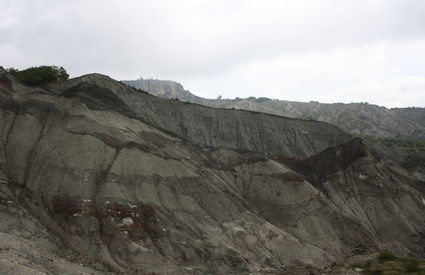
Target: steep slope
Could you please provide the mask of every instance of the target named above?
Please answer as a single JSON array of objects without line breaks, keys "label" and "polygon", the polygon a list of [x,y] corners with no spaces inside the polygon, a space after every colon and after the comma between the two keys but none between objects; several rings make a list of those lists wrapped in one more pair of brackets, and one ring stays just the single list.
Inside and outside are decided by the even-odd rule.
[{"label": "steep slope", "polygon": [[148,95],[142,92],[135,92],[127,86],[119,83],[110,84],[111,80],[107,77],[96,75],[89,75],[68,82],[65,87],[55,88],[67,96],[75,96],[80,97],[82,101],[94,108],[102,109],[104,105],[110,106],[114,104],[115,110],[129,116],[140,119],[161,129],[194,142],[212,146],[219,146],[237,150],[261,152],[272,155],[277,154],[298,158],[305,157],[318,152],[326,148],[348,140],[352,137],[331,124],[294,119],[241,110],[232,110],[208,108],[201,105],[184,103],[175,100],[171,101]]},{"label": "steep slope", "polygon": [[0,166],[4,183],[12,192],[12,197],[69,246],[91,259],[105,264],[117,272],[147,272],[189,274],[259,273],[279,270],[290,265],[309,265],[321,267],[345,256],[388,249],[400,254],[423,256],[423,192],[416,186],[424,183],[417,177],[413,177],[396,162],[385,159],[358,140],[328,123],[299,120],[240,110],[218,110],[198,105],[154,97],[103,76],[94,74],[40,88],[30,88],[20,84],[0,69],[0,130]]},{"label": "steep slope", "polygon": [[[216,108],[226,108],[243,109],[296,118],[318,120],[334,124],[346,131],[356,135],[369,135],[383,137],[406,137],[418,139],[425,139],[425,108],[403,108],[389,109],[375,105],[364,103],[341,104],[343,103],[327,104],[312,102],[307,103],[281,100],[273,100],[266,98],[259,98],[251,97],[244,99],[216,99],[218,100],[200,98],[195,96],[188,91],[183,89],[181,84],[173,82],[167,82],[160,80],[148,80],[141,79],[133,81],[122,81],[129,85],[143,90],[155,95],[166,98],[177,98],[184,101],[197,103]],[[174,86],[181,87],[172,91],[168,90],[159,88],[168,83],[173,83]]]},{"label": "steep slope", "polygon": [[395,108],[391,110],[393,110],[403,117],[404,118],[408,119],[417,123],[425,127],[425,108]]},{"label": "steep slope", "polygon": [[0,201],[0,274],[14,275],[31,274],[67,274],[80,275],[109,274],[108,269],[98,263],[86,259],[85,255],[79,254],[64,245],[62,241],[56,236],[50,232],[24,208],[16,201],[8,188],[6,182],[1,182]]}]

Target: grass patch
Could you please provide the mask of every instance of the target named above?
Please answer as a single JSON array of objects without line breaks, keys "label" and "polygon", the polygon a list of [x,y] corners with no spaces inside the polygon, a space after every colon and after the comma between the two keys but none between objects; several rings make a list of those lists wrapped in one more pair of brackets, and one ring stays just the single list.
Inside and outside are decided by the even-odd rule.
[{"label": "grass patch", "polygon": [[386,138],[367,135],[359,135],[360,137],[365,138],[373,142],[382,144],[383,145],[389,147],[398,147],[417,148],[425,148],[425,139],[421,139],[401,138]]},{"label": "grass patch", "polygon": [[379,254],[377,258],[373,260],[369,260],[365,262],[361,262],[351,265],[351,268],[359,268],[362,270],[362,274],[367,275],[399,275],[404,274],[421,275],[425,275],[425,259],[420,259],[406,258],[398,257],[391,253],[392,252],[384,251]]},{"label": "grass patch", "polygon": [[418,260],[407,260],[407,261],[403,263],[404,267],[404,270],[408,273],[414,273],[424,271],[420,266]]},{"label": "grass patch", "polygon": [[378,257],[378,261],[381,263],[382,263],[395,260],[396,259],[398,258],[393,254],[392,253],[387,251],[383,251],[382,253],[381,251]]}]

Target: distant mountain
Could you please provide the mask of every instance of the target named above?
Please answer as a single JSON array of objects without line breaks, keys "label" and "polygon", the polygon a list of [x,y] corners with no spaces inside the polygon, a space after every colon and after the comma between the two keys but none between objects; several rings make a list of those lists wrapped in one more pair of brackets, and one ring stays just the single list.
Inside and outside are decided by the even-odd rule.
[{"label": "distant mountain", "polygon": [[196,96],[184,89],[182,85],[176,82],[151,79],[141,79],[130,81],[122,81],[126,84],[145,91],[151,94],[165,98],[176,98],[180,100],[204,105],[217,108],[236,109],[243,109],[302,119],[323,121],[337,125],[342,129],[356,135],[367,135],[388,138],[402,138],[425,139],[425,108],[398,108],[390,109],[367,103],[357,103],[345,104],[341,103],[327,104],[311,101],[307,103],[294,101],[278,100],[262,97],[256,98],[254,97],[230,99],[207,99]]},{"label": "distant mountain", "polygon": [[425,125],[424,121],[420,119],[420,114],[425,117],[425,109],[419,107],[417,112],[410,112],[405,109],[389,109],[375,105],[364,103],[343,104],[343,103],[326,104],[315,102],[304,103],[300,102],[267,99],[246,98],[248,99],[224,100],[218,100],[209,106],[226,108],[245,109],[310,120],[317,120],[335,124],[344,130],[356,135],[366,135],[396,138],[403,137],[419,139],[425,137]]},{"label": "distant mountain", "polygon": [[187,90],[185,90],[181,84],[174,81],[168,80],[146,79],[140,78],[136,80],[125,80],[121,82],[138,89],[149,92],[150,94],[164,98],[173,99],[178,98],[178,99],[190,102],[194,102],[198,103],[202,101],[202,98],[196,96],[191,93]]}]

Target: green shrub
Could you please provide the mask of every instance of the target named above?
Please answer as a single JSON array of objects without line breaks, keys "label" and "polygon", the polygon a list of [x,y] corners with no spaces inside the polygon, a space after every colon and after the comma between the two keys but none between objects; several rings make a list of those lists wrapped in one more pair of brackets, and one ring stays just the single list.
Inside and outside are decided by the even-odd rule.
[{"label": "green shrub", "polygon": [[363,269],[368,270],[371,268],[371,261],[367,260],[369,261],[363,262],[365,263],[359,262],[355,263],[350,266],[353,268],[359,268]]},{"label": "green shrub", "polygon": [[399,147],[420,148],[425,148],[425,139],[421,139],[401,138],[386,138],[373,136],[365,135],[359,135],[362,137],[374,142],[380,143],[388,147]]},{"label": "green shrub", "polygon": [[372,270],[367,270],[363,272],[364,274],[369,275],[379,275],[384,274],[383,270],[379,269],[370,269]]},{"label": "green shrub", "polygon": [[384,251],[379,253],[376,259],[369,260],[365,262],[358,262],[351,265],[350,268],[362,268],[361,274],[368,275],[376,275],[380,274],[385,275],[395,275],[410,274],[425,275],[425,271],[423,267],[425,266],[425,259],[404,258],[404,257],[399,258],[390,252]]},{"label": "green shrub", "polygon": [[11,74],[17,79],[27,85],[32,86],[38,86],[43,85],[56,80],[66,80],[69,76],[66,71],[63,67],[51,66],[40,66],[36,67],[31,67],[27,69],[20,71],[16,69],[12,68],[6,70]]},{"label": "green shrub", "polygon": [[403,263],[405,273],[413,273],[422,271],[422,270],[419,265],[419,263],[418,261],[414,259],[409,259],[411,260],[408,260]]},{"label": "green shrub", "polygon": [[389,261],[392,261],[398,258],[395,255],[388,251],[383,251],[381,252],[380,253],[378,257],[378,261],[382,263]]}]

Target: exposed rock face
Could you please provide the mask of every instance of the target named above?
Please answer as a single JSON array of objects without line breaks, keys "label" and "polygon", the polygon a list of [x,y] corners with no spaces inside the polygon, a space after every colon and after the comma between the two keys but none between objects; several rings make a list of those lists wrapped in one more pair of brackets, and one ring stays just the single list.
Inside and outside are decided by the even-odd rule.
[{"label": "exposed rock face", "polygon": [[173,99],[179,99],[185,101],[197,103],[201,103],[203,99],[194,95],[187,90],[185,90],[181,84],[174,81],[168,80],[146,79],[140,78],[136,80],[127,80],[121,81],[124,83],[138,89],[145,91],[149,91],[150,94],[164,98]]},{"label": "exposed rock face", "polygon": [[[422,170],[416,169],[417,175],[413,176],[396,161],[389,161],[376,149],[371,149],[360,140],[327,123],[294,119],[240,110],[218,110],[199,105],[158,98],[128,87],[107,77],[94,74],[40,88],[25,87],[0,70],[0,138],[1,190],[33,215],[68,246],[117,272],[130,271],[188,274],[220,274],[277,271],[287,266],[303,264],[321,267],[345,256],[385,249],[404,255],[423,256],[423,232],[425,194],[418,186],[425,183],[421,180]],[[104,268],[92,265],[94,272],[105,272]]]},{"label": "exposed rock face", "polygon": [[78,97],[93,109],[115,108],[114,110],[128,116],[136,118],[170,133],[191,141],[209,146],[218,146],[238,150],[259,152],[263,153],[285,155],[298,158],[308,156],[329,147],[351,139],[349,135],[336,127],[324,123],[286,118],[254,112],[227,110],[219,110],[198,105],[166,100],[156,97],[144,95],[142,92],[136,93],[125,85],[120,85],[116,82],[114,87],[106,88],[111,85],[109,79],[96,75],[90,75],[67,83],[68,86],[78,82],[76,85],[65,89],[62,95]]},{"label": "exposed rock face", "polygon": [[391,110],[393,110],[396,112],[402,117],[409,120],[413,121],[419,124],[420,125],[425,126],[425,108],[395,108]]},{"label": "exposed rock face", "polygon": [[[326,104],[315,102],[311,102],[307,103],[281,100],[273,100],[266,98],[258,98],[252,97],[244,99],[218,99],[216,100],[197,97],[186,90],[178,83],[169,81],[140,79],[133,81],[122,81],[129,85],[143,90],[155,95],[166,98],[177,98],[181,100],[201,104],[212,107],[219,108],[226,108],[243,109],[297,118],[322,121],[334,124],[338,126],[342,129],[356,135],[360,134],[384,137],[405,137],[419,139],[425,139],[425,108],[404,108],[388,109],[384,107],[362,103],[344,104],[340,103],[330,104]],[[177,87],[181,87],[178,89],[163,89],[164,86],[171,85]]]},{"label": "exposed rock face", "polygon": [[7,190],[11,191],[8,187],[6,182],[2,182],[0,186],[1,190],[0,197],[0,274],[14,275],[31,274],[72,274],[79,275],[108,274],[107,269],[98,263],[89,260],[83,255],[77,253],[64,244],[59,238],[51,233],[24,208],[20,204],[16,199],[16,195],[12,194],[8,194]]}]

